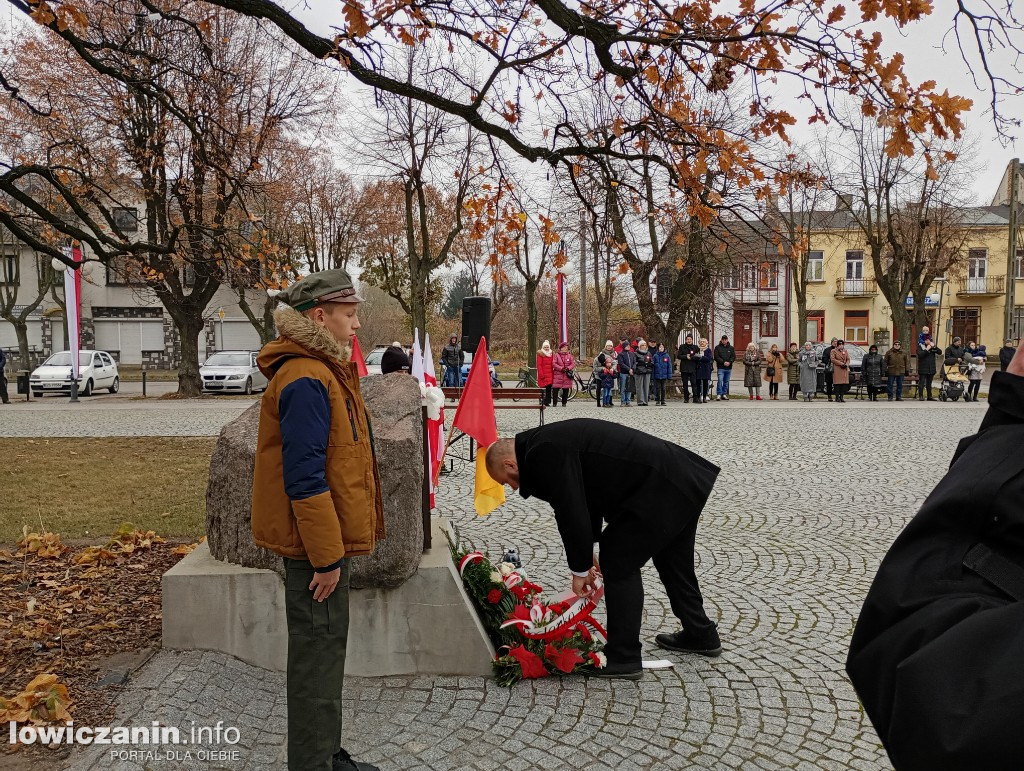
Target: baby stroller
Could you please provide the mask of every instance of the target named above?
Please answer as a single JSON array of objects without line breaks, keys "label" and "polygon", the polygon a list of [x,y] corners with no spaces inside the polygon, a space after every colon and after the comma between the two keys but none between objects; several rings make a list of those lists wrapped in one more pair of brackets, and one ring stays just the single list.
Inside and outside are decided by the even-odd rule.
[{"label": "baby stroller", "polygon": [[961,361],[955,358],[946,358],[942,367],[941,380],[938,397],[940,401],[958,401],[964,394],[969,383],[968,377],[964,370]]}]

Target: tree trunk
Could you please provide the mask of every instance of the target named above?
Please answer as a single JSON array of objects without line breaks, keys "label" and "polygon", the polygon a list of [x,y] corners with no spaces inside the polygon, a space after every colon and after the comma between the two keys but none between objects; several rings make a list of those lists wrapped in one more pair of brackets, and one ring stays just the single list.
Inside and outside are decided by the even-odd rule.
[{"label": "tree trunk", "polygon": [[419,330],[421,343],[426,332],[426,307],[427,275],[422,271],[419,260],[415,254],[410,254],[409,260],[411,317],[413,328]]},{"label": "tree trunk", "polygon": [[263,324],[261,338],[262,345],[265,345],[277,338],[276,323],[275,325],[274,314],[277,304],[276,298],[268,297],[264,304],[263,315]]},{"label": "tree trunk", "polygon": [[19,353],[22,368],[27,369],[34,369],[29,361],[29,347],[27,329],[27,323],[23,318],[14,323],[18,343]]},{"label": "tree trunk", "polygon": [[800,344],[805,341],[805,336],[807,335],[808,311],[806,301],[806,294],[803,295],[797,294],[797,308],[798,322],[797,333],[794,340]]},{"label": "tree trunk", "polygon": [[190,313],[179,318],[175,318],[175,323],[180,339],[181,357],[178,368],[179,396],[190,398],[201,396],[201,382],[199,373],[198,337],[204,326],[202,315]]},{"label": "tree trunk", "polygon": [[[902,343],[905,351],[911,351],[910,345],[911,315],[905,305],[892,306],[893,335],[891,343],[898,340]],[[916,352],[916,345],[913,350]]]},{"label": "tree trunk", "polygon": [[[536,292],[538,281],[527,280],[525,288],[527,313],[527,343],[526,368],[531,370],[534,366],[533,358],[538,350],[537,334],[538,328],[538,310],[536,300]],[[535,378],[531,384],[536,385]]]}]

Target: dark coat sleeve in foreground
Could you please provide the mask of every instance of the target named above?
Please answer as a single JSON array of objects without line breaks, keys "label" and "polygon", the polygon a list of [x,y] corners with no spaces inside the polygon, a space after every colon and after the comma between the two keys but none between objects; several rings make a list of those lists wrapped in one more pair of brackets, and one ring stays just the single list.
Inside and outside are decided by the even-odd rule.
[{"label": "dark coat sleeve in foreground", "polygon": [[1024,757],[1024,466],[1024,378],[997,372],[992,379],[988,412],[978,434],[961,441],[949,471],[893,545],[881,565],[857,621],[846,669],[896,769],[1018,769]]}]

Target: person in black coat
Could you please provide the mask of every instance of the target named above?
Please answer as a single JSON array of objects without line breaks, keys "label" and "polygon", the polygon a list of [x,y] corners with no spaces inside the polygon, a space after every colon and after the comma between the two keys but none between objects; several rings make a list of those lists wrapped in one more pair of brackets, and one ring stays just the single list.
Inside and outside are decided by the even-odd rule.
[{"label": "person in black coat", "polygon": [[1008,366],[1015,354],[1016,350],[1012,340],[1007,339],[998,353],[1000,365],[1000,371],[1006,371]]},{"label": "person in black coat", "polygon": [[7,382],[4,369],[6,364],[6,355],[2,348],[0,350],[0,403],[6,404],[10,404],[7,388]]},{"label": "person in black coat", "polygon": [[851,643],[846,669],[895,769],[1019,769],[1024,755],[1024,731],[1020,731],[1024,702],[1024,481],[1024,351],[1018,351],[1006,371],[992,375],[988,411],[977,434],[961,440],[948,472],[889,550],[866,597]]},{"label": "person in black coat", "polygon": [[[625,426],[594,419],[572,419],[541,426],[487,447],[486,464],[492,478],[519,491],[522,498],[536,497],[550,504],[564,545],[574,593],[583,597],[591,593],[598,573],[604,580],[608,619],[607,666],[594,675],[638,679],[642,676],[640,632],[643,609],[642,567],[652,559],[666,589],[673,612],[682,623],[682,632],[657,635],[656,644],[666,649],[717,657],[722,649],[716,626],[706,615],[694,568],[694,548],[698,519],[714,485],[719,468],[707,460],[675,444]],[[599,543],[600,565],[595,553]]]},{"label": "person in black coat", "polygon": [[685,402],[690,403],[690,390],[692,385],[695,402],[698,402],[698,387],[696,381],[697,362],[701,355],[701,349],[694,344],[693,335],[686,335],[684,344],[679,346],[678,353],[679,366]]},{"label": "person in black coat", "polygon": [[942,357],[942,351],[930,339],[926,339],[923,345],[918,345],[917,356],[917,365],[919,378],[918,389],[918,400],[924,400],[926,392],[928,401],[936,401],[932,394],[933,380],[937,371],[936,357]]}]

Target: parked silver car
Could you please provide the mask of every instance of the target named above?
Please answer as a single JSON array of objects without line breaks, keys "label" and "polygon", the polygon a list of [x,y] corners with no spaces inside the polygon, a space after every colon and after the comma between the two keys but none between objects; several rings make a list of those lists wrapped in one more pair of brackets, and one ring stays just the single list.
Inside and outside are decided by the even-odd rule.
[{"label": "parked silver car", "polygon": [[200,370],[203,391],[212,393],[233,392],[252,394],[254,390],[265,390],[268,384],[267,378],[259,371],[256,361],[258,353],[251,351],[221,351],[210,356]]},{"label": "parked silver car", "polygon": [[[81,350],[79,354],[79,374],[78,383],[79,393],[83,396],[90,396],[95,390],[106,389],[113,394],[119,390],[119,377],[117,365],[109,353],[103,351]],[[63,351],[52,355],[30,374],[30,386],[33,396],[38,398],[47,393],[70,393],[72,381],[72,360],[70,351]]]}]

